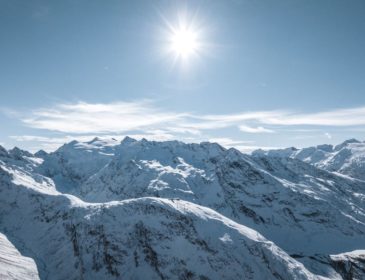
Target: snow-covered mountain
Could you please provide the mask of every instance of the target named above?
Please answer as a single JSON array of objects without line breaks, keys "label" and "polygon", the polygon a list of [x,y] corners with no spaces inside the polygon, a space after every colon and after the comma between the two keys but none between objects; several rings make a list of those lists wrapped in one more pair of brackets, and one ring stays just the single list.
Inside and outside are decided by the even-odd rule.
[{"label": "snow-covered mountain", "polygon": [[[149,196],[184,199],[213,209],[240,223],[247,225],[259,231],[292,254],[318,254],[348,251],[356,249],[358,244],[365,243],[365,232],[364,183],[339,176],[319,169],[295,159],[277,159],[268,157],[260,158],[256,157],[252,158],[233,149],[227,150],[216,144],[205,143],[199,144],[185,144],[177,141],[165,142],[152,142],[142,141],[129,141],[118,146],[116,155],[111,162],[78,187],[74,194],[88,202],[103,202]],[[315,233],[317,239],[312,239]],[[342,242],[338,242],[340,237]]]},{"label": "snow-covered mountain", "polygon": [[37,267],[33,259],[23,256],[14,246],[7,238],[4,234],[0,233],[0,279],[24,280],[33,279],[39,279]]},{"label": "snow-covered mountain", "polygon": [[71,190],[81,182],[88,178],[108,163],[113,158],[115,146],[120,143],[114,139],[101,139],[97,137],[88,142],[83,142],[73,141],[64,145],[54,152],[49,154],[39,152],[35,155],[42,157],[44,163],[40,165],[37,171],[53,179],[56,183],[59,189],[59,190],[67,192]]},{"label": "snow-covered mountain", "polygon": [[148,275],[150,279],[314,279],[327,277],[331,279],[363,279],[365,275],[363,265],[365,257],[356,250],[365,249],[365,182],[322,169],[291,156],[276,156],[258,152],[252,156],[243,154],[234,149],[226,149],[214,143],[188,144],[176,141],[158,142],[143,140],[137,141],[128,137],[121,141],[96,139],[85,143],[74,141],[59,148],[56,152],[29,154],[18,149],[13,152],[0,148],[0,229],[22,255],[32,258],[36,263],[41,279],[143,279]]},{"label": "snow-covered mountain", "polygon": [[[2,209],[0,216],[1,231],[5,232],[22,253],[32,257],[36,261],[41,279],[117,279],[121,277],[127,279],[220,279],[318,279],[318,277],[306,270],[303,265],[292,258],[282,250],[255,231],[242,225],[238,224],[210,209],[181,200],[158,198],[143,198],[98,204],[86,203],[71,195],[62,194],[56,191],[54,187],[41,177],[35,178],[29,173],[23,172],[16,167],[10,167],[0,164],[1,189],[0,201]],[[33,275],[28,273],[29,279],[33,279]]]},{"label": "snow-covered mountain", "polygon": [[328,145],[319,145],[315,147],[311,147],[300,149],[293,148],[274,150],[266,151],[258,150],[252,154],[260,156],[265,155],[272,157],[286,157],[295,158],[314,165],[319,168],[334,172],[338,172],[345,175],[362,180],[365,180],[365,142],[362,142],[355,139],[350,139],[336,146]]}]

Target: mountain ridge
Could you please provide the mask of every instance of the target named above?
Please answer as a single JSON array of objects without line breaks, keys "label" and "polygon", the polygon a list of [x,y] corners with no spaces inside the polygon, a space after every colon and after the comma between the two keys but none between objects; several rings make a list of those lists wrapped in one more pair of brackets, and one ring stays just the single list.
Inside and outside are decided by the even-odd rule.
[{"label": "mountain ridge", "polygon": [[296,158],[322,169],[333,172],[337,172],[361,180],[365,181],[365,141],[360,141],[353,138],[345,141],[337,145],[319,145],[311,147],[299,149],[294,148],[288,149],[271,150],[265,151],[261,150],[257,150],[252,153],[255,156],[265,155],[272,157],[285,157]]},{"label": "mountain ridge", "polygon": [[[48,224],[54,221],[66,240],[73,231],[72,227],[80,223],[88,226],[76,234],[80,240],[101,246],[96,240],[102,238],[100,227],[108,227],[109,236],[114,236],[115,217],[106,225],[100,220],[94,225],[87,224],[94,207],[122,207],[120,203],[137,203],[143,214],[142,226],[131,222],[128,227],[145,231],[145,219],[150,220],[171,224],[173,206],[166,217],[161,220],[162,213],[149,215],[149,204],[170,203],[196,210],[181,215],[182,221],[193,215],[199,224],[208,219],[206,226],[212,228],[211,232],[203,234],[197,243],[191,242],[196,233],[190,231],[182,238],[193,247],[194,252],[204,258],[199,251],[203,243],[210,244],[212,239],[229,244],[233,234],[215,236],[213,222],[219,214],[233,223],[246,227],[278,245],[270,257],[279,258],[286,268],[279,269],[286,279],[317,279],[323,278],[341,279],[347,275],[340,265],[357,265],[359,257],[347,257],[346,252],[361,249],[361,244],[365,244],[365,185],[363,181],[319,168],[296,158],[255,153],[251,155],[243,154],[237,150],[224,148],[215,143],[186,144],[179,141],[160,142],[127,138],[120,142],[96,138],[87,142],[71,141],[52,153],[41,153],[41,157],[21,152],[10,152],[0,147],[0,198],[9,215],[16,205],[22,209],[31,200],[29,213],[36,213],[28,219],[39,222],[48,230]],[[109,265],[99,251],[97,262],[91,265],[75,260],[75,265],[89,276],[94,267],[100,267],[109,279],[117,277],[113,269],[132,268],[131,264],[125,266],[116,261],[115,265]],[[13,220],[3,215],[0,219],[0,232],[22,239],[23,244],[30,244],[26,237],[15,229],[20,225],[12,224]],[[259,279],[259,270],[265,271],[265,264],[257,270],[251,262],[245,265],[239,263],[248,269],[232,276],[227,270],[220,277],[231,275],[229,279],[237,279],[239,273],[245,273],[254,279]],[[165,271],[162,264],[147,261],[143,267],[158,278],[168,277],[170,272]],[[176,245],[166,245],[165,241],[155,239],[154,245],[149,244],[145,249],[151,253],[143,257],[151,260],[151,256],[166,258],[169,251],[149,250],[161,242],[162,247]],[[204,275],[201,269],[187,263],[186,254],[177,262],[184,261],[186,270],[179,272],[181,277],[186,277],[190,266],[192,275]],[[44,264],[53,267],[48,272],[39,267],[41,279],[48,279],[56,266]],[[113,244],[119,248],[117,244],[137,231],[119,231],[125,238],[119,241],[113,237]],[[166,232],[160,232],[151,224],[154,233],[153,238],[161,234],[170,241],[174,238]],[[44,256],[53,252],[49,247],[45,252],[38,240],[33,241],[42,248],[33,247]],[[198,209],[208,209],[211,214],[202,220]],[[236,251],[224,254],[225,261],[235,260],[232,254],[242,254]],[[70,238],[67,244],[75,255],[74,240]],[[90,227],[98,233],[96,237],[84,230]],[[249,250],[244,256],[252,261],[254,257]],[[110,257],[119,260],[119,253],[115,250]],[[85,259],[94,254],[91,249],[87,249]],[[21,211],[17,215],[23,219],[29,214]],[[289,269],[292,265],[301,272],[297,274]],[[39,264],[45,262],[35,255],[34,260]],[[168,263],[172,270],[177,269],[176,264]],[[336,254],[343,257],[332,260],[331,256]],[[134,217],[133,211],[125,217]],[[178,229],[173,235],[182,235]],[[362,275],[362,269],[358,269],[357,274]],[[357,144],[352,141],[344,146]],[[253,274],[247,273],[251,269],[255,270]],[[134,257],[128,253],[126,259]],[[41,236],[35,229],[34,235]],[[62,260],[52,259],[59,264]],[[320,148],[330,150],[326,145]],[[225,248],[217,251],[225,253]],[[78,277],[71,273],[68,277]],[[79,217],[77,211],[84,213]],[[178,225],[180,230],[186,226]],[[214,279],[213,275],[204,276]],[[77,218],[79,222],[71,222]]]}]

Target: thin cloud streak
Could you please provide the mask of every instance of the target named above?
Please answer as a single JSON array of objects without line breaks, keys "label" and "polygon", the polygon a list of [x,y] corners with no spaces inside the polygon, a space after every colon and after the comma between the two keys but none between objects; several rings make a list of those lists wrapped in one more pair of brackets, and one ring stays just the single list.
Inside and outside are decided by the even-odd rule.
[{"label": "thin cloud streak", "polygon": [[[87,142],[93,136],[110,137],[120,139],[126,135],[139,139],[143,138],[160,141],[177,139],[188,142],[198,142],[203,139],[220,140],[216,142],[228,147],[234,147],[243,151],[251,150],[256,147],[251,146],[247,141],[228,138],[224,129],[231,128],[241,132],[243,137],[250,134],[269,133],[297,132],[318,131],[330,139],[330,134],[325,134],[328,128],[348,129],[352,128],[357,129],[365,124],[365,107],[341,109],[312,113],[299,113],[282,110],[247,112],[232,114],[198,115],[192,113],[168,111],[158,107],[153,102],[142,100],[143,101],[104,103],[91,103],[81,102],[66,104],[61,104],[39,109],[23,114],[10,110],[2,108],[2,113],[22,121],[25,126],[50,132],[56,132],[56,137],[29,136],[13,136],[9,138],[19,142],[27,142],[40,143],[39,147],[51,150],[64,143],[74,139]],[[214,138],[210,136],[211,132],[221,138]],[[236,134],[235,138],[241,137]]]},{"label": "thin cloud streak", "polygon": [[294,113],[285,115],[278,117],[273,116],[266,119],[261,121],[267,124],[288,126],[289,125],[311,125],[316,126],[320,125],[325,126],[350,126],[365,125],[365,107],[360,107],[356,108],[340,109],[335,110],[316,113],[298,114]]},{"label": "thin cloud streak", "polygon": [[261,126],[256,127],[252,127],[244,125],[240,125],[239,128],[240,131],[250,133],[275,133],[275,131],[270,129],[265,128]]},{"label": "thin cloud streak", "polygon": [[281,149],[284,147],[272,146],[259,146],[243,145],[239,145],[234,147],[235,148],[243,153],[251,153],[256,150],[274,150]]},{"label": "thin cloud streak", "polygon": [[236,140],[229,138],[212,138],[208,140],[210,141],[209,142],[217,143],[227,148],[234,148],[244,153],[250,153],[256,150],[260,149],[264,150],[279,149],[279,147],[272,147],[254,145],[254,141],[246,141]]},{"label": "thin cloud streak", "polygon": [[165,112],[156,109],[146,102],[121,102],[106,104],[92,104],[81,102],[74,104],[61,104],[49,109],[41,109],[33,111],[30,117],[21,119],[25,124],[33,128],[69,133],[81,134],[88,133],[108,133],[110,132],[119,133],[133,130],[158,127],[166,125],[170,125],[184,118],[186,114],[180,114]]},{"label": "thin cloud streak", "polygon": [[220,138],[210,138],[208,142],[217,143],[223,146],[230,148],[230,147],[234,147],[240,145],[250,144],[254,142],[253,141],[249,141],[235,140],[227,137],[224,137]]},{"label": "thin cloud streak", "polygon": [[39,109],[32,112],[29,117],[22,118],[23,123],[30,127],[66,133],[84,134],[89,133],[122,133],[134,130],[157,130],[162,129],[172,133],[201,134],[202,130],[211,130],[235,126],[244,133],[273,133],[274,129],[261,126],[263,125],[270,126],[299,126],[303,125],[320,126],[356,126],[365,125],[365,107],[335,110],[315,113],[298,113],[286,111],[263,111],[234,114],[206,115],[200,116],[189,113],[179,113],[163,110],[154,106],[152,102],[142,101],[140,102],[120,102],[105,104],[93,104],[82,102],[71,104],[60,104],[50,108]]}]

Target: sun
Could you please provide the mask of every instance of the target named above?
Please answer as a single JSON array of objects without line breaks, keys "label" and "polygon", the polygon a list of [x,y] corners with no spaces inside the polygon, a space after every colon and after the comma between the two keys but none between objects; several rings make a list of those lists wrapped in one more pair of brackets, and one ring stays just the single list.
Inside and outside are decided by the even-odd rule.
[{"label": "sun", "polygon": [[170,47],[172,52],[177,56],[182,58],[186,58],[194,54],[196,54],[199,49],[199,43],[197,33],[190,29],[184,26],[174,29],[171,35],[170,42]]},{"label": "sun", "polygon": [[163,42],[163,47],[159,49],[162,50],[163,56],[168,58],[171,62],[171,67],[173,68],[177,66],[189,70],[192,65],[196,65],[200,62],[200,58],[207,54],[207,53],[211,44],[206,43],[207,37],[205,24],[200,16],[199,17],[198,11],[194,12],[189,12],[184,9],[176,13],[173,20],[169,20],[163,13],[159,13],[163,24],[161,30],[161,42]]}]

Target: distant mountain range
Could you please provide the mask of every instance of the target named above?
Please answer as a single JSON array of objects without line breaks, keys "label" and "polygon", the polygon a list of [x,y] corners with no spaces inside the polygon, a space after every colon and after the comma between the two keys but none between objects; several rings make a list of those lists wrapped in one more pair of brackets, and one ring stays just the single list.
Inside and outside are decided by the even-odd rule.
[{"label": "distant mountain range", "polygon": [[313,165],[317,167],[328,171],[341,173],[341,174],[362,180],[365,180],[365,142],[361,142],[355,139],[350,139],[338,145],[334,146],[326,144],[302,149],[291,148],[276,150],[265,151],[259,150],[255,151],[253,154],[257,156],[261,156],[266,155],[272,157],[284,157],[295,158]]},{"label": "distant mountain range", "polygon": [[258,150],[248,155],[233,149],[226,149],[215,143],[186,144],[178,141],[159,142],[143,140],[138,141],[127,137],[122,141],[96,138],[88,142],[73,141],[50,153],[40,151],[34,154],[15,148],[8,151],[0,146],[0,263],[0,279],[117,279],[365,279],[365,143],[352,139],[336,146],[326,145],[301,149],[292,148],[267,151]]}]

